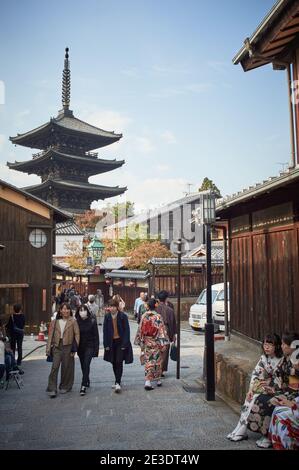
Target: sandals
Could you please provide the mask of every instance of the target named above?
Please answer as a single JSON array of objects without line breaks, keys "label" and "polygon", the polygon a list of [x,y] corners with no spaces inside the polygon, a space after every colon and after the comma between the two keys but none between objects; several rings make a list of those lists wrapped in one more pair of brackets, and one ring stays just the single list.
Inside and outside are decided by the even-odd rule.
[{"label": "sandals", "polygon": [[234,442],[238,442],[243,440],[247,440],[248,439],[248,435],[246,434],[241,435],[235,434],[237,435],[233,435],[230,437],[227,436],[227,438]]}]

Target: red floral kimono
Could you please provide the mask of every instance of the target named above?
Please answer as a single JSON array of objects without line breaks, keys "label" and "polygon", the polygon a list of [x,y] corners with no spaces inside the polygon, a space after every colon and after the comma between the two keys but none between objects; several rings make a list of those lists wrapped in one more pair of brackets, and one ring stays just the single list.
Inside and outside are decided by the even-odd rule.
[{"label": "red floral kimono", "polygon": [[145,372],[145,380],[150,381],[160,380],[162,369],[161,367],[162,361],[161,353],[166,345],[170,343],[168,339],[164,323],[160,314],[159,314],[154,311],[148,311],[143,314],[136,336],[134,344],[140,345],[144,360]]}]

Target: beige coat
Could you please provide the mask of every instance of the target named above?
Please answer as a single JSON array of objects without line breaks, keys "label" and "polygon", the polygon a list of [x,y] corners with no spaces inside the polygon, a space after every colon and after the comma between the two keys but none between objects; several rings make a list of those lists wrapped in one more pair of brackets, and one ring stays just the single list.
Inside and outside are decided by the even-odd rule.
[{"label": "beige coat", "polygon": [[[64,329],[62,341],[64,346],[72,344],[75,337],[75,339],[78,347],[79,346],[80,334],[79,327],[77,321],[73,317],[69,317],[66,324]],[[61,338],[61,331],[59,323],[59,320],[52,320],[49,329],[49,333],[46,350],[46,354],[49,355],[50,353],[51,346],[58,346]]]}]

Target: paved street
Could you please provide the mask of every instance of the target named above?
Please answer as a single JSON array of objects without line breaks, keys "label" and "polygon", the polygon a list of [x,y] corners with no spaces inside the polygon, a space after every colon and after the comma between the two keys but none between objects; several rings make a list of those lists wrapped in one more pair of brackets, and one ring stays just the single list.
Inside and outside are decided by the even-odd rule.
[{"label": "paved street", "polygon": [[[207,403],[204,394],[199,392],[199,387],[196,378],[201,376],[203,348],[203,335],[183,329],[182,336],[181,380],[176,380],[176,363],[170,361],[169,372],[161,388],[148,392],[144,390],[143,368],[139,363],[139,348],[134,347],[134,364],[125,366],[123,391],[119,396],[110,388],[114,382],[111,365],[102,361],[103,348],[99,358],[92,361],[91,388],[85,397],[79,397],[81,374],[79,362],[76,358],[76,375],[73,391],[53,399],[48,398],[45,391],[51,365],[45,362],[44,348],[39,349],[23,361],[24,385],[21,391],[13,383],[8,390],[0,390],[0,449],[101,449],[105,450],[146,449],[174,450],[179,449],[256,449],[254,435],[250,436],[249,440],[234,444],[225,439],[226,434],[232,429],[238,416],[220,400]],[[29,337],[25,341],[25,349],[30,350],[39,345]],[[131,321],[131,338],[135,337],[136,323]]]}]

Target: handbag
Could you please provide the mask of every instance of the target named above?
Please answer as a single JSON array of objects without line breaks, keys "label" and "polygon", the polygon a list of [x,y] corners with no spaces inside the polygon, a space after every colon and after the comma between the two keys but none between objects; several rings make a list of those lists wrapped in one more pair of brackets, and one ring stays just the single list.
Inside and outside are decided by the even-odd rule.
[{"label": "handbag", "polygon": [[55,320],[54,330],[53,333],[51,341],[50,352],[51,353],[47,356],[46,361],[47,362],[48,362],[52,363],[53,361],[53,339],[55,332],[56,324],[57,320]]},{"label": "handbag", "polygon": [[171,346],[170,352],[170,356],[171,360],[176,361],[177,361],[177,347],[175,343],[172,343]]}]

